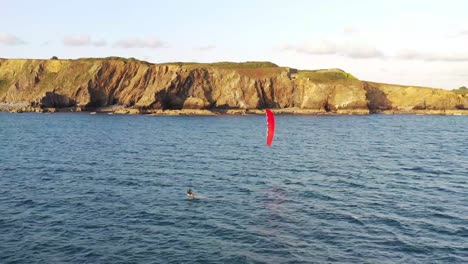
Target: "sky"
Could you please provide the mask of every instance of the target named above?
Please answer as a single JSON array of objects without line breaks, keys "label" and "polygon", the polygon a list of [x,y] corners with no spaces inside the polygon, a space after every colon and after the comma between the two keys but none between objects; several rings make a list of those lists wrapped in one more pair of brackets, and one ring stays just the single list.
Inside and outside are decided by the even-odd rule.
[{"label": "sky", "polygon": [[450,89],[468,85],[468,1],[460,0],[435,1],[431,0],[355,0],[351,1],[341,0],[239,0],[233,1],[211,0],[132,1],[112,0],[51,1],[0,0],[0,58],[50,58],[54,56],[65,59],[71,58],[116,56],[131,57],[155,63],[181,61],[211,62],[222,61],[270,61],[279,65],[300,69],[341,68],[362,80]]}]

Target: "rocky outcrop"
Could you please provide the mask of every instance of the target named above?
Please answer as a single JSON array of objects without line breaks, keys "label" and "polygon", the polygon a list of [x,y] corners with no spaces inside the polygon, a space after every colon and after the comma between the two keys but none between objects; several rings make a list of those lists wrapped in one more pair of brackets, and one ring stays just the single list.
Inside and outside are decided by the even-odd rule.
[{"label": "rocky outcrop", "polygon": [[366,82],[363,85],[367,92],[367,96],[369,100],[369,108],[371,112],[376,112],[388,110],[399,110],[403,111],[422,110],[460,110],[465,108],[468,106],[467,101],[468,98],[463,95],[457,94],[451,91],[421,87],[414,87]]},{"label": "rocky outcrop", "polygon": [[237,114],[250,113],[256,109],[273,108],[285,113],[319,113],[360,114],[390,111],[419,111],[428,110],[435,111],[460,110],[468,108],[467,98],[463,95],[440,89],[392,85],[361,81],[349,74],[338,69],[309,71],[301,71],[264,62],[198,64],[194,63],[180,63],[152,64],[132,59],[112,58],[98,59],[56,60],[16,60],[0,59],[0,105],[29,105],[27,109],[56,109],[67,108],[77,110],[92,110],[117,106],[119,113],[157,113],[168,110],[185,110],[191,113],[204,113],[208,110]]}]

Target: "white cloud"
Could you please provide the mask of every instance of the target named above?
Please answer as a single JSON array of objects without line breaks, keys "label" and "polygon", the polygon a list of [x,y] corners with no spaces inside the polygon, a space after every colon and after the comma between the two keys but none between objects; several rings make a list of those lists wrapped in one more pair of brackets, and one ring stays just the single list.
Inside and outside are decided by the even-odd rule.
[{"label": "white cloud", "polygon": [[133,48],[160,48],[165,47],[165,43],[160,40],[156,38],[149,38],[145,39],[141,38],[125,38],[127,39],[122,39],[116,42],[114,46],[116,47],[128,49]]},{"label": "white cloud", "polygon": [[107,42],[104,40],[93,41],[90,36],[86,35],[82,35],[78,36],[68,36],[63,39],[63,44],[66,46],[72,46],[76,47],[83,46],[87,46],[102,47],[107,45]]},{"label": "white cloud", "polygon": [[291,46],[291,50],[292,49],[299,53],[303,53],[313,55],[328,55],[337,54],[338,52],[338,48],[336,44],[332,42],[321,40],[322,41],[312,42],[298,46],[297,47]]},{"label": "white cloud", "polygon": [[300,45],[288,45],[283,48],[283,50],[291,50],[300,53],[311,55],[336,55],[351,58],[358,59],[379,58],[383,58],[384,56],[383,52],[376,48],[370,45],[364,43],[349,41],[345,40],[340,42],[336,41],[321,40],[321,41],[312,42]]},{"label": "white cloud", "polygon": [[66,46],[87,46],[91,45],[91,39],[90,37],[85,35],[80,35],[82,36],[68,36],[63,39],[63,44]]},{"label": "white cloud", "polygon": [[0,33],[0,44],[8,45],[10,46],[14,46],[19,45],[26,44],[26,42],[17,37],[13,35],[4,33]]},{"label": "white cloud", "polygon": [[352,58],[358,59],[379,58],[384,58],[384,53],[376,48],[368,45],[362,44],[351,44],[348,46],[344,47],[343,52],[342,52],[338,54]]},{"label": "white cloud", "polygon": [[195,47],[195,49],[201,51],[205,51],[214,50],[216,47],[212,45],[206,45],[208,46],[203,46]]},{"label": "white cloud", "polygon": [[346,36],[349,36],[354,35],[360,33],[360,30],[357,29],[353,27],[345,27],[343,30],[342,34]]},{"label": "white cloud", "polygon": [[462,36],[468,36],[468,29],[464,30],[459,31],[459,35]]},{"label": "white cloud", "polygon": [[301,44],[295,44],[284,46],[282,50],[293,51],[299,53],[310,55],[324,55],[335,56],[339,58],[362,59],[380,59],[406,61],[443,62],[451,63],[468,62],[468,30],[460,30],[452,32],[452,37],[447,37],[446,31],[437,31],[431,32],[420,29],[419,31],[397,31],[393,30],[377,31],[369,31],[353,28],[344,28],[342,32],[336,32],[336,34],[325,39],[312,41]]},{"label": "white cloud", "polygon": [[423,52],[412,50],[402,50],[397,54],[396,58],[406,60],[411,60],[434,61],[457,62],[468,61],[468,52],[448,52],[444,53],[440,52]]},{"label": "white cloud", "polygon": [[100,40],[92,42],[92,45],[96,47],[103,47],[107,45],[107,42],[104,40]]},{"label": "white cloud", "polygon": [[444,34],[444,38],[445,37],[449,39],[458,39],[458,41],[463,38],[464,38],[468,37],[468,29],[463,29],[461,30],[448,30],[448,32]]}]

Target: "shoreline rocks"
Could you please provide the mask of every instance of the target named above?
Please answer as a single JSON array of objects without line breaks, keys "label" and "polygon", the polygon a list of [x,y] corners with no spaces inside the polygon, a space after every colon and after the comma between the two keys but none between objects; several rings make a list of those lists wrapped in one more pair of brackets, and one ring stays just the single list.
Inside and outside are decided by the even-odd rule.
[{"label": "shoreline rocks", "polygon": [[[106,114],[137,115],[170,116],[185,115],[202,116],[225,115],[261,115],[265,114],[264,109],[178,109],[174,110],[150,109],[143,109],[119,107],[107,108],[92,108],[88,109],[79,107],[51,108],[44,108],[25,106],[5,106],[0,104],[0,112],[21,113],[95,113]],[[397,109],[374,112],[364,109],[348,110],[339,110],[335,112],[328,112],[324,110],[292,108],[272,108],[271,110],[278,115],[364,115],[383,114],[388,115],[397,114],[420,115],[468,115],[468,110],[417,110],[407,109],[399,110]]]}]

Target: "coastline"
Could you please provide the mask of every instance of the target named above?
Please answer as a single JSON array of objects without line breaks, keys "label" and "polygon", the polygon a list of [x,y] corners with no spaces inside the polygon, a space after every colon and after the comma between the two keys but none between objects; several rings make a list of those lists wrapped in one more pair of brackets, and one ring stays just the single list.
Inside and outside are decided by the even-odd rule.
[{"label": "coastline", "polygon": [[394,114],[467,115],[468,109],[468,94],[463,90],[452,91],[434,88],[378,83],[358,79],[349,73],[339,69],[303,70],[279,66],[269,62],[245,62],[241,63],[225,62],[203,64],[181,63],[152,64],[130,59],[111,57],[105,58],[66,60],[0,59],[0,111],[18,112],[98,112],[118,114],[187,115],[238,115],[263,114],[265,108],[270,108],[277,114],[316,115],[364,115],[377,113]]},{"label": "coastline", "polygon": [[[70,113],[77,112],[110,114],[133,115],[145,114],[143,115],[166,116],[188,115],[199,116],[230,115],[261,115],[265,113],[263,109],[168,109],[164,110],[160,109],[149,109],[127,108],[120,105],[116,105],[105,107],[75,107],[53,108],[47,108],[33,107],[25,103],[0,103],[0,112],[21,113],[63,113],[65,112]],[[335,111],[327,111],[323,109],[284,108],[272,108],[271,110],[278,115],[361,115],[384,114],[388,115],[395,114],[424,115],[468,115],[468,109],[450,110],[434,110],[394,109],[378,111],[371,111],[367,109],[339,109]]]}]

